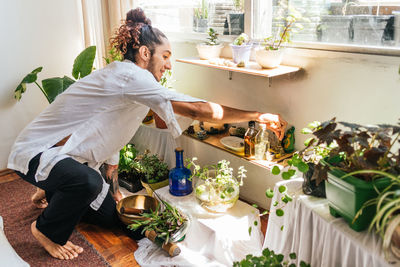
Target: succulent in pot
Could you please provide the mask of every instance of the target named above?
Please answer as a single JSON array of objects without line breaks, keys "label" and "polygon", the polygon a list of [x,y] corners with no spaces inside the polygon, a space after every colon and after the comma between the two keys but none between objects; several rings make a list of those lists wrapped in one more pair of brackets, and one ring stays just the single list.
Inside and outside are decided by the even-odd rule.
[{"label": "succulent in pot", "polygon": [[230,46],[232,50],[232,54],[234,63],[236,63],[238,67],[243,67],[249,62],[252,46],[253,45],[249,43],[249,38],[246,33],[241,33],[234,41]]},{"label": "succulent in pot", "polygon": [[198,158],[186,159],[188,163],[187,167],[189,168],[194,167],[192,177],[197,177],[197,181],[195,187],[195,194],[202,207],[212,212],[224,212],[230,208],[233,207],[239,197],[239,187],[243,184],[243,180],[246,176],[246,171],[243,166],[239,167],[237,176],[238,180],[233,176],[233,169],[229,166],[231,162],[224,160],[219,161],[216,165],[207,165],[202,168],[194,162]]},{"label": "succulent in pot", "polygon": [[204,43],[199,44],[195,47],[197,48],[200,59],[206,59],[206,60],[214,58],[219,58],[223,45],[220,44],[218,40],[218,35],[219,35],[213,28],[209,28],[207,33],[208,33],[207,41]]}]

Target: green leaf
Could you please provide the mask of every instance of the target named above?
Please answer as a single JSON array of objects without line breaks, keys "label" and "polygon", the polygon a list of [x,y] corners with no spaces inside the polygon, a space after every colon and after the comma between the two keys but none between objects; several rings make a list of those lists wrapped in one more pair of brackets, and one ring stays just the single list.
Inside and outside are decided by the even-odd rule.
[{"label": "green leaf", "polygon": [[259,222],[255,221],[252,223],[256,226],[259,224],[257,223]]},{"label": "green leaf", "polygon": [[251,225],[248,229],[249,236],[250,234],[251,236],[252,229]]},{"label": "green leaf", "polygon": [[280,193],[281,193],[285,192],[287,188],[285,187],[287,186],[282,185],[281,186],[280,185],[278,189]]},{"label": "green leaf", "polygon": [[72,73],[73,77],[76,79],[82,78],[86,76],[92,72],[93,66],[94,61],[96,53],[96,46],[91,46],[89,47],[88,47],[78,55],[74,61],[74,63]]},{"label": "green leaf", "polygon": [[301,131],[302,134],[312,134],[313,132],[311,129],[307,128],[303,128]]},{"label": "green leaf", "polygon": [[266,193],[267,198],[271,198],[275,195],[274,194],[273,190],[269,188],[268,190],[267,188],[265,195]]},{"label": "green leaf", "polygon": [[300,172],[305,173],[309,170],[309,168],[308,164],[304,163],[305,162],[300,162],[297,167]]},{"label": "green leaf", "polygon": [[280,217],[284,215],[284,211],[281,209],[277,209],[276,211],[276,215]]},{"label": "green leaf", "polygon": [[39,67],[35,69],[32,72],[27,74],[22,80],[15,90],[14,94],[14,98],[18,100],[20,100],[22,96],[22,95],[26,90],[26,84],[36,82],[37,78],[37,74],[42,71],[43,67]]},{"label": "green leaf", "polygon": [[283,224],[280,229],[282,232],[284,228]]},{"label": "green leaf", "polygon": [[62,79],[58,77],[46,79],[42,81],[43,89],[47,99],[48,99],[49,103],[52,103],[59,94],[66,90],[69,86],[75,82],[74,80],[66,76],[65,75]]},{"label": "green leaf", "polygon": [[296,259],[296,253],[290,253],[289,255],[290,259]]},{"label": "green leaf", "polygon": [[285,172],[282,173],[282,178],[285,180],[287,180],[291,178],[294,174],[295,173],[289,172],[290,171],[294,171],[296,170],[289,170],[289,171]]},{"label": "green leaf", "polygon": [[315,138],[311,137],[309,138],[304,141],[304,145],[307,147],[311,146],[310,145],[310,143],[311,145],[314,140],[314,139]]},{"label": "green leaf", "polygon": [[273,204],[274,208],[275,207],[279,204],[278,201],[275,201]]},{"label": "green leaf", "polygon": [[272,169],[272,171],[271,169],[272,174],[277,175],[280,173],[280,168],[279,167],[275,165]]}]

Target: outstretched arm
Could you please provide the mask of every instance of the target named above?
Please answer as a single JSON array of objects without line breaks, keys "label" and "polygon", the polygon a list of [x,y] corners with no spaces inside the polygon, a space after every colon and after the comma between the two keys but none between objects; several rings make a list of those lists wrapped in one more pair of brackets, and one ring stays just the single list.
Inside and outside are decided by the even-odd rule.
[{"label": "outstretched arm", "polygon": [[189,102],[171,101],[175,113],[201,121],[216,122],[227,123],[242,122],[254,120],[260,123],[265,123],[269,129],[275,133],[280,140],[284,137],[285,130],[287,123],[279,114],[263,113],[265,114],[255,111],[246,111],[225,106],[210,102]]}]

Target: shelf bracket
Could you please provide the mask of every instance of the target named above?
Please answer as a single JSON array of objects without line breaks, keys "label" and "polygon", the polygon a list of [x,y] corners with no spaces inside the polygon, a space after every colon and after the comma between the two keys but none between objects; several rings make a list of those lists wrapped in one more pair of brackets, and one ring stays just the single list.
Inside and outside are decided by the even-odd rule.
[{"label": "shelf bracket", "polygon": [[268,86],[271,87],[272,85],[272,78],[268,77]]},{"label": "shelf bracket", "polygon": [[229,80],[232,80],[232,71],[228,71],[228,76]]}]

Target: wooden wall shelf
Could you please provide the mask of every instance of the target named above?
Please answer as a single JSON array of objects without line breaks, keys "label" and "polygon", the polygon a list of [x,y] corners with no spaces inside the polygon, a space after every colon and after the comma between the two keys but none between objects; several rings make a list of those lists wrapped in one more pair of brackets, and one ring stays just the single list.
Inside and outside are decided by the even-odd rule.
[{"label": "wooden wall shelf", "polygon": [[276,68],[270,69],[262,69],[256,62],[250,61],[247,66],[242,68],[236,67],[230,67],[222,65],[211,64],[208,60],[202,60],[198,58],[186,58],[182,59],[176,59],[177,62],[185,63],[208,67],[217,69],[226,70],[230,72],[230,80],[231,78],[231,72],[236,72],[269,78],[292,73],[299,71],[301,69],[298,67],[281,65]]},{"label": "wooden wall shelf", "polygon": [[274,161],[260,160],[255,160],[253,156],[253,158],[245,158],[244,156],[244,152],[240,153],[227,148],[221,144],[220,139],[226,136],[230,136],[228,132],[219,134],[208,135],[207,139],[201,140],[195,137],[184,132],[183,135],[187,136],[198,141],[212,146],[221,150],[223,150],[229,153],[239,157],[251,163],[264,168],[271,170],[273,166],[278,165],[282,167],[286,166],[287,165],[286,160],[290,158],[294,154],[292,153],[283,155],[281,158],[273,160]]}]

